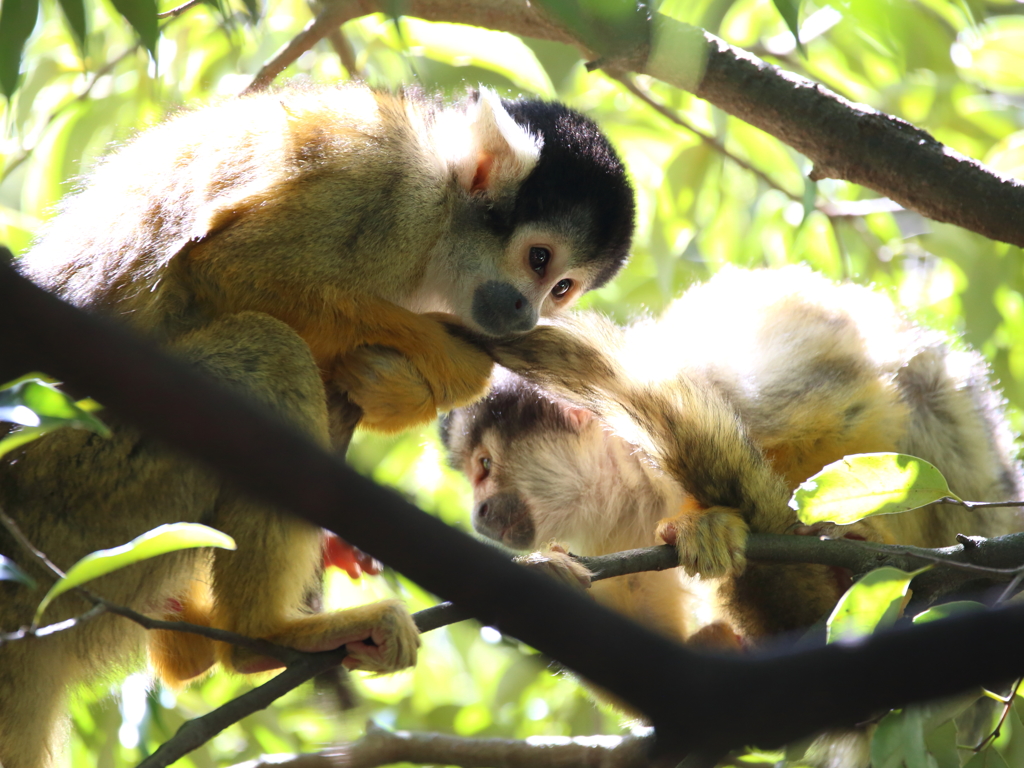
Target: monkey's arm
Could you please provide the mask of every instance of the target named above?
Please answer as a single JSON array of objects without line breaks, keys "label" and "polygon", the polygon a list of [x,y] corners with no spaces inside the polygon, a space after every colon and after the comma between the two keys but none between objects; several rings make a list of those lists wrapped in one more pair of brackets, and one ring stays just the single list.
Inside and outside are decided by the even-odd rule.
[{"label": "monkey's arm", "polygon": [[358,345],[335,358],[327,375],[363,412],[363,423],[380,431],[397,431],[432,420],[439,410],[447,411],[473,401],[484,394],[493,364],[487,353],[473,341],[473,335],[452,316],[441,314],[416,314],[384,301],[373,303],[363,314],[353,335]]},{"label": "monkey's arm", "polygon": [[692,499],[674,516],[662,521],[657,533],[666,541],[677,545],[685,569],[710,577],[744,569],[743,550],[748,529],[781,532],[790,525],[792,514],[788,508],[789,491],[746,434],[738,415],[718,388],[697,376],[684,373],[663,382],[649,383],[633,381],[614,356],[622,342],[621,331],[600,318],[583,316],[561,326],[542,327],[520,337],[494,343],[490,346],[496,362],[595,412],[650,454],[664,471],[677,480]]}]

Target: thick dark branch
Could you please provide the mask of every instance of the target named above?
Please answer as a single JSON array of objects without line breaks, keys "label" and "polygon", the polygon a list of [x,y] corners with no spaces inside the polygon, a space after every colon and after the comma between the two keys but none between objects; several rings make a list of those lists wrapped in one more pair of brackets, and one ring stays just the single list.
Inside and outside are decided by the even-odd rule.
[{"label": "thick dark branch", "polygon": [[[451,599],[476,618],[530,644],[646,713],[657,726],[659,748],[674,751],[700,746],[719,748],[752,743],[774,746],[830,726],[858,721],[875,711],[997,682],[1024,673],[1018,638],[1024,634],[1024,608],[1007,608],[869,637],[859,645],[741,657],[699,656],[505,559],[501,554],[412,507],[395,493],[375,486],[278,420],[161,353],[112,322],[84,314],[29,284],[6,265],[0,265],[0,381],[34,370],[44,370],[93,395],[113,411],[220,472],[244,490],[332,530],[444,598]],[[608,662],[626,658],[644,658],[643,666]]]}]

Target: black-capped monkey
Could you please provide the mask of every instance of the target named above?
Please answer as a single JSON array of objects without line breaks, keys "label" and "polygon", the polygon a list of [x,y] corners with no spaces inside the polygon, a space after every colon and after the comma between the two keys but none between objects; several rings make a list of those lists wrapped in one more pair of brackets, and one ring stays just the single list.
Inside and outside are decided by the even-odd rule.
[{"label": "black-capped monkey", "polygon": [[[938,467],[961,498],[990,501],[1022,498],[1022,482],[999,397],[992,389],[980,356],[904,319],[887,298],[865,287],[835,284],[803,267],[773,271],[728,269],[683,294],[658,320],[621,329],[590,313],[494,345],[495,360],[516,373],[499,376],[486,399],[453,412],[441,429],[453,465],[467,473],[474,490],[473,524],[479,532],[517,549],[531,549],[555,541],[585,556],[666,542],[676,545],[685,571],[717,586],[718,611],[746,641],[809,625],[826,613],[842,593],[834,571],[823,566],[745,563],[744,544],[748,532],[790,533],[800,529],[788,501],[794,488],[825,465],[855,452],[896,451],[922,457]],[[953,544],[956,532],[992,536],[1021,529],[1018,511],[934,505],[914,512],[873,518],[825,533],[933,548]],[[692,584],[658,572],[596,583],[599,600],[679,639],[687,637]]]},{"label": "black-capped monkey", "polygon": [[[102,162],[81,191],[69,197],[19,267],[26,276],[75,305],[125,321],[226,385],[263,403],[328,447],[333,398],[344,396],[361,407],[365,425],[393,431],[432,419],[437,410],[465,404],[482,395],[493,364],[487,354],[464,339],[464,329],[489,338],[523,333],[613,276],[626,257],[633,226],[633,195],[620,161],[593,121],[561,105],[531,100],[504,101],[484,89],[453,103],[351,86],[291,89],[241,98],[180,115],[141,135]],[[123,424],[109,441],[77,431],[58,432],[5,457],[0,465],[0,503],[33,543],[64,569],[90,551],[121,544],[161,523],[198,520],[234,536],[238,551],[182,552],[157,558],[95,582],[98,594],[129,607],[264,638],[307,651],[348,645],[350,666],[387,671],[413,664],[419,639],[405,608],[393,600],[338,613],[306,613],[306,595],[317,588],[323,536],[317,528],[241,497],[213,476]],[[144,633],[122,620],[102,617],[71,630],[0,647],[0,760],[6,768],[40,768],[58,752],[68,686],[130,660]],[[163,678],[175,685],[201,674],[217,660],[243,673],[265,669],[275,662],[182,633],[161,633],[150,645],[150,656]],[[40,572],[40,591],[0,582],[0,629],[28,624],[48,578]],[[47,609],[46,622],[83,613],[85,602],[69,595]],[[0,529],[0,552],[32,568],[10,537]],[[407,381],[377,392],[392,362]]]}]

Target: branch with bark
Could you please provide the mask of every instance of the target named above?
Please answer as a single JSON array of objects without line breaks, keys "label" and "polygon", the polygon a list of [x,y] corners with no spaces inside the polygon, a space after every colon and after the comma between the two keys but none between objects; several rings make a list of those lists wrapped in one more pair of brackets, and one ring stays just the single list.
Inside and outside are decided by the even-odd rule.
[{"label": "branch with bark", "polygon": [[[724,750],[743,744],[779,745],[828,727],[859,722],[878,710],[945,695],[1024,673],[1018,638],[1024,630],[1024,607],[1003,608],[872,636],[856,646],[833,646],[799,652],[788,650],[734,657],[693,653],[505,559],[499,553],[416,509],[394,492],[376,486],[258,407],[169,357],[110,320],[85,314],[32,285],[7,265],[0,265],[0,338],[4,339],[0,381],[34,370],[44,370],[91,394],[120,416],[217,471],[242,490],[329,529],[480,620],[530,644],[644,712],[656,726],[658,750],[677,755],[696,749]],[[644,669],[607,663],[627,654],[647,659]],[[700,694],[681,698],[672,693],[685,688]],[[742,687],[748,693],[739,699],[731,693]]]},{"label": "branch with bark", "polygon": [[[592,48],[591,36],[544,13],[545,3],[526,0],[410,0],[402,5],[402,13],[427,20],[467,24],[571,45],[616,77],[629,72],[645,74],[693,93],[727,113],[765,131],[807,157],[813,165],[811,180],[839,179],[863,185],[933,220],[951,223],[999,241],[1024,247],[1024,223],[1018,213],[1024,209],[1024,184],[997,173],[977,161],[960,154],[909,122],[845,99],[816,82],[782,70],[705,31],[654,12],[631,46],[607,55]],[[372,13],[390,11],[384,0],[326,0],[308,26],[267,62],[247,90],[263,90],[292,62],[347,21]]]}]

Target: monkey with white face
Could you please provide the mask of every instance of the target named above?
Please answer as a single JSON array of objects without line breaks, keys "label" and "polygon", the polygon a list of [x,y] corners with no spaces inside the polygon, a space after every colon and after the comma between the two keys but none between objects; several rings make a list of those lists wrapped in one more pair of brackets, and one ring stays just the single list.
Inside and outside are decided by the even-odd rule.
[{"label": "monkey with white face", "polygon": [[[676,544],[684,571],[715,583],[717,610],[746,640],[807,627],[831,609],[842,591],[833,571],[821,565],[746,563],[744,548],[747,532],[792,533],[799,527],[788,502],[794,488],[825,465],[853,453],[895,451],[922,457],[937,466],[960,497],[984,501],[1021,498],[1023,482],[999,399],[987,379],[987,368],[977,353],[952,347],[944,337],[907,321],[885,296],[858,285],[836,285],[802,267],[776,270],[725,270],[677,299],[658,320],[621,328],[589,313],[491,346],[496,360],[516,373],[498,377],[487,399],[452,413],[441,429],[453,465],[465,472],[473,486],[476,530],[517,549],[531,549],[555,540],[586,556],[659,543]],[[1015,509],[973,509],[936,505],[899,515],[876,517],[833,531],[834,535],[928,547],[952,545],[957,533],[993,536],[1021,529],[1021,517]],[[652,598],[612,579],[600,598],[655,627],[678,626],[689,596],[665,581]]]},{"label": "monkey with white face", "polygon": [[[615,274],[627,256],[633,228],[633,193],[620,160],[594,122],[563,105],[529,99],[503,100],[485,89],[448,103],[413,92],[392,93],[349,84],[341,87],[296,87],[239,98],[177,115],[133,140],[101,162],[79,192],[70,195],[18,267],[23,274],[70,303],[128,324],[228,387],[261,403],[324,447],[345,439],[339,414],[354,402],[368,427],[391,432],[434,419],[438,409],[467,404],[482,395],[494,363],[469,334],[491,339],[525,332]],[[414,663],[419,636],[404,606],[394,600],[328,614],[309,611],[307,597],[318,589],[324,537],[319,529],[233,491],[205,469],[112,418],[112,439],[70,430],[50,434],[0,458],[0,504],[33,543],[64,570],[91,551],[118,546],[165,522],[203,522],[235,537],[237,552],[180,551],[131,566],[94,582],[96,593],[136,610],[228,630],[311,652],[347,646],[347,665],[387,672]],[[141,629],[109,614],[48,637],[32,637],[0,646],[0,762],[7,768],[42,768],[58,755],[69,688],[135,661],[148,638]],[[150,659],[166,682],[181,685],[218,662],[239,672],[257,672],[277,665],[270,659],[184,633],[164,632],[149,636]],[[39,589],[0,581],[0,631],[27,625],[52,576],[25,556],[13,537],[0,527],[0,552],[34,573]],[[46,621],[59,621],[88,611],[88,602],[70,593],[48,608]]]}]

